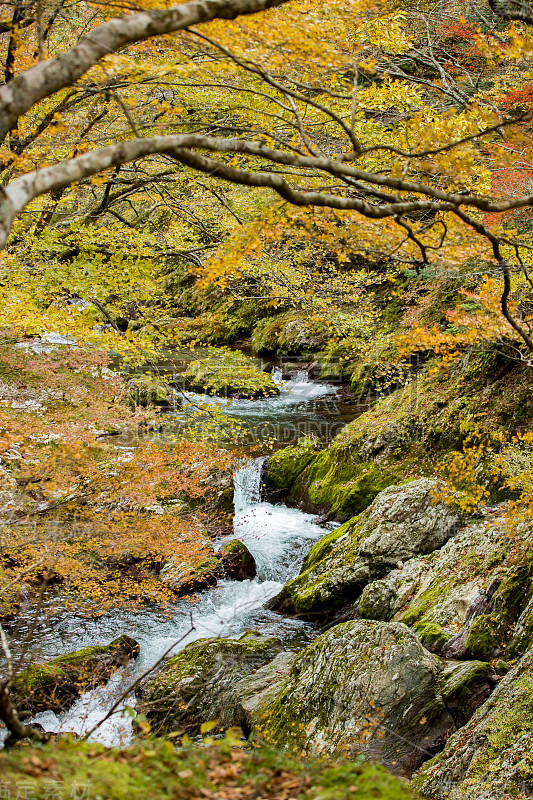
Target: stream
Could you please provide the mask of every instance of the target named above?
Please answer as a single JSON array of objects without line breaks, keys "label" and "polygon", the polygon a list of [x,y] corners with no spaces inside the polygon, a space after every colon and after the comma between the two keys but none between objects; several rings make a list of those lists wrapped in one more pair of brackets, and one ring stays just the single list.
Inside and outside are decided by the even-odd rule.
[{"label": "stream", "polygon": [[[299,648],[311,640],[316,633],[312,623],[283,617],[264,608],[265,603],[279,592],[286,581],[298,574],[303,560],[313,543],[326,534],[334,525],[317,525],[317,517],[281,504],[274,505],[261,499],[261,474],[264,456],[244,462],[234,474],[234,533],[218,541],[217,545],[234,538],[244,542],[257,561],[256,579],[243,581],[223,580],[216,587],[199,594],[196,600],[179,600],[169,615],[152,608],[134,612],[114,611],[93,620],[70,614],[47,621],[46,629],[39,633],[39,659],[46,659],[90,645],[105,644],[124,633],[136,639],[142,648],[138,659],[123,670],[117,672],[106,685],[83,695],[71,709],[59,716],[48,710],[32,719],[51,732],[74,732],[82,736],[93,728],[134,680],[157,662],[165,652],[176,653],[192,641],[206,637],[237,637],[250,630],[281,638],[287,648]],[[334,398],[336,390],[334,386],[309,381],[306,374],[300,373],[280,384],[280,396],[261,400],[234,400],[224,412],[248,421],[251,432],[268,424],[283,440],[288,431],[300,433],[299,421],[311,420],[313,426],[332,423],[335,431],[347,421],[330,405],[324,414],[324,398]],[[135,698],[131,696],[123,701],[115,713],[99,727],[91,738],[106,745],[124,746],[132,737],[132,713],[126,709],[135,705]],[[214,398],[208,398],[209,402],[221,402]]]}]

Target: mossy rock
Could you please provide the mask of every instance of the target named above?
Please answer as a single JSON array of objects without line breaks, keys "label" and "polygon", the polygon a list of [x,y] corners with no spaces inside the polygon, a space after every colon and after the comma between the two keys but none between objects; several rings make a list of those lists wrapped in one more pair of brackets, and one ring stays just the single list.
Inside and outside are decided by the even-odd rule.
[{"label": "mossy rock", "polygon": [[284,747],[301,749],[308,754],[322,754],[328,757],[339,751],[351,758],[362,753],[396,769],[408,771],[419,765],[424,757],[424,751],[431,748],[454,724],[444,705],[439,684],[441,661],[424,649],[414,634],[405,625],[365,620],[358,620],[337,625],[319,637],[299,653],[288,676],[277,690],[277,694],[256,711],[257,727],[261,736],[271,743]]},{"label": "mossy rock", "polygon": [[161,571],[159,577],[177,596],[187,595],[204,590],[216,584],[218,579],[223,573],[219,556],[211,545],[206,545],[203,550],[200,559],[193,562],[187,560],[177,562],[171,559],[167,562]]},{"label": "mossy rock", "polygon": [[279,387],[275,382],[270,374],[263,371],[251,360],[241,353],[219,348],[209,348],[204,358],[190,362],[187,369],[183,375],[184,380],[189,389],[196,392],[217,395],[225,397],[237,397],[251,399],[279,395]]},{"label": "mossy rock", "polygon": [[391,486],[379,494],[370,507],[316,543],[305,560],[299,575],[287,583],[280,594],[268,603],[268,607],[283,613],[306,616],[311,619],[323,617],[347,604],[354,603],[369,582],[391,571],[398,565],[418,555],[429,553],[441,547],[457,530],[462,515],[457,509],[444,503],[435,501],[434,493],[437,483],[428,479],[421,479],[399,486]]},{"label": "mossy rock", "polygon": [[161,739],[152,738],[134,746],[112,750],[97,744],[65,740],[44,746],[16,748],[0,753],[0,776],[6,798],[19,796],[23,785],[26,796],[39,800],[48,800],[52,795],[63,798],[90,797],[111,800],[190,800],[195,797],[224,797],[251,800],[258,798],[304,797],[308,800],[346,800],[348,788],[360,800],[410,800],[413,796],[406,781],[395,778],[379,765],[345,762],[304,761],[269,748],[238,749],[223,741],[214,746],[176,748],[175,743]]},{"label": "mossy rock", "polygon": [[366,509],[378,494],[389,486],[400,482],[403,476],[400,468],[361,460],[351,448],[345,449],[335,440],[329,448],[308,461],[307,465],[293,483],[289,497],[289,502],[293,502],[309,511],[327,514],[340,521],[345,521]]},{"label": "mossy rock", "polygon": [[142,699],[142,708],[156,732],[168,732],[174,730],[184,730],[190,733],[197,733],[202,723],[218,719],[226,706],[225,694],[240,680],[270,661],[283,650],[282,642],[275,637],[264,636],[250,631],[236,640],[219,638],[201,639],[190,644],[167,662],[158,674],[143,681],[139,692]]},{"label": "mossy rock", "polygon": [[456,733],[449,738],[443,751],[422,767],[414,781],[414,786],[422,796],[431,798],[447,796],[453,788],[453,796],[464,800],[476,800],[480,798],[523,797],[530,793],[528,787],[533,786],[533,650],[530,649],[517,665],[502,678],[491,695],[478,709],[472,718]]},{"label": "mossy rock", "polygon": [[358,606],[358,611],[362,618],[385,621],[390,621],[392,614],[391,605],[396,592],[390,581],[384,580],[378,580],[367,584],[362,593]]},{"label": "mossy rock", "polygon": [[279,493],[288,491],[305,468],[316,455],[318,446],[316,440],[311,437],[303,437],[295,444],[278,451],[268,459],[264,473],[264,481],[267,492],[272,491]]},{"label": "mossy rock", "polygon": [[124,634],[105,646],[91,646],[56,658],[44,663],[34,664],[19,672],[15,679],[11,694],[18,711],[36,713],[49,710],[60,713],[72,706],[82,693],[108,681],[114,670],[138,656],[140,650],[138,642]]},{"label": "mossy rock", "polygon": [[439,624],[432,622],[423,620],[415,624],[413,628],[421,642],[426,648],[432,652],[439,653],[444,645],[452,638],[452,634],[445,631]]},{"label": "mossy rock", "polygon": [[220,560],[222,572],[225,578],[236,580],[247,580],[255,578],[257,573],[257,569],[255,559],[244,543],[238,540],[233,540],[224,544],[220,549],[217,554]]},{"label": "mossy rock", "polygon": [[447,708],[451,712],[457,727],[461,727],[472,717],[474,713],[490,695],[496,683],[495,673],[490,665],[485,662],[477,661],[446,661],[440,677],[441,692]]},{"label": "mossy rock", "polygon": [[485,660],[489,660],[495,657],[499,652],[501,648],[501,627],[498,621],[493,615],[487,614],[482,614],[473,621],[470,627],[465,643],[465,650],[468,657]]}]

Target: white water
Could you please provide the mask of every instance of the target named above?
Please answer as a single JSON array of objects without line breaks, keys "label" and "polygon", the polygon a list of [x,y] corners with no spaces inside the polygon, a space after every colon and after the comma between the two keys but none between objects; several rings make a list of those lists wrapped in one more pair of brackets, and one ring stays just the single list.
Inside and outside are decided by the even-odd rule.
[{"label": "white water", "polygon": [[[251,629],[280,637],[288,644],[309,634],[311,627],[309,623],[285,618],[264,609],[264,603],[278,593],[288,579],[298,573],[303,559],[314,542],[326,533],[315,522],[316,517],[281,505],[277,506],[261,501],[261,470],[264,459],[257,459],[239,468],[234,477],[235,516],[233,537],[244,542],[257,562],[257,578],[249,581],[223,581],[216,588],[201,594],[197,602],[183,601],[177,604],[171,619],[163,619],[150,609],[137,614],[107,615],[98,620],[69,620],[77,635],[76,647],[109,641],[124,632],[132,636],[141,644],[140,657],[128,669],[117,673],[105,686],[83,695],[73,708],[60,716],[48,711],[34,718],[47,730],[55,732],[73,731],[83,736],[98,722],[137,676],[153,666],[170,647],[173,654],[195,639],[207,637],[237,637]],[[132,735],[131,718],[123,709],[136,703],[132,696],[122,702],[117,712],[99,728],[92,738],[105,744],[119,746],[127,743]],[[71,640],[72,631],[67,631],[65,638]]]},{"label": "white water", "polygon": [[302,404],[309,404],[316,400],[336,393],[335,387],[326,384],[310,382],[307,371],[300,370],[293,373],[290,379],[282,380],[282,372],[281,368],[275,368],[272,374],[274,380],[279,387],[281,393],[277,396],[255,400],[225,398],[188,392],[183,393],[193,402],[202,405],[222,406],[227,414],[244,418],[249,416],[255,418],[259,417],[276,418]]}]

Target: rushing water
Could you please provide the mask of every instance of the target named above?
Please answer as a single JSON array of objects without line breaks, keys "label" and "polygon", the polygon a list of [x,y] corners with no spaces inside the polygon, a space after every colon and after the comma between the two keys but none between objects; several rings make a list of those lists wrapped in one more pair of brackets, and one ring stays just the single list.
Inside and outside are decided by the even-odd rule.
[{"label": "rushing water", "polygon": [[[280,637],[287,647],[295,647],[307,642],[314,632],[313,626],[303,621],[282,617],[264,608],[265,603],[279,592],[286,581],[298,573],[304,557],[314,542],[327,532],[316,523],[316,517],[285,506],[263,502],[261,494],[261,473],[264,457],[241,464],[234,477],[234,533],[231,537],[244,542],[257,562],[257,578],[240,582],[226,579],[213,589],[200,594],[196,602],[182,600],[176,604],[169,617],[150,608],[136,613],[120,611],[106,614],[97,619],[85,619],[70,615],[59,618],[47,626],[40,643],[40,657],[48,658],[89,645],[108,642],[123,633],[133,636],[141,646],[140,657],[126,669],[118,672],[106,685],[83,695],[72,709],[59,716],[49,711],[34,717],[48,732],[71,731],[83,735],[102,719],[118,697],[126,691],[136,677],[151,667],[168,651],[175,653],[196,639],[207,637],[237,637],[251,629]],[[236,400],[228,408],[228,413],[248,418],[254,423],[282,418],[285,425],[288,416],[311,412],[314,400],[336,392],[331,386],[309,382],[303,373],[281,383],[281,375],[277,375],[281,390],[279,397],[256,401]],[[123,701],[115,714],[98,729],[93,738],[109,745],[125,744],[131,736],[131,718],[125,710],[136,702],[131,695]],[[209,402],[221,402],[210,397]]]}]

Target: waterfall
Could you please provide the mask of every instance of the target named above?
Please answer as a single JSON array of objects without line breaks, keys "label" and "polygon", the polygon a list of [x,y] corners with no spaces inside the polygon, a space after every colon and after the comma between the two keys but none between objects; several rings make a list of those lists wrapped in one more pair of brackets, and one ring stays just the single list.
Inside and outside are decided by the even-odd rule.
[{"label": "waterfall", "polygon": [[279,367],[275,367],[272,371],[271,375],[273,380],[277,385],[281,385],[283,382],[283,372],[281,368]]},{"label": "waterfall", "polygon": [[291,375],[291,382],[294,382],[296,384],[305,384],[309,383],[309,375],[307,370],[298,370]]},{"label": "waterfall", "polygon": [[262,468],[265,461],[265,457],[259,457],[250,462],[246,461],[234,474],[234,500],[235,512],[238,514],[243,512],[261,502],[261,478]]},{"label": "waterfall", "polygon": [[[158,609],[146,608],[135,611],[115,611],[93,619],[83,619],[69,616],[54,625],[47,635],[54,641],[54,654],[112,639],[125,632],[137,639],[141,645],[141,653],[135,664],[118,673],[104,686],[84,694],[70,710],[59,716],[47,711],[35,718],[49,731],[74,731],[83,735],[114,702],[118,691],[131,684],[132,677],[148,669],[176,642],[175,653],[195,639],[215,636],[234,637],[252,629],[280,637],[288,646],[310,632],[311,624],[301,620],[280,616],[264,608],[265,603],[282,589],[284,582],[297,575],[308,549],[326,532],[316,523],[316,517],[281,504],[274,505],[263,500],[261,478],[265,457],[243,461],[234,474],[234,533],[228,538],[241,540],[256,559],[257,578],[247,581],[222,580],[214,589],[201,593],[195,603],[186,598],[177,601],[170,616],[163,616]],[[276,426],[273,430],[279,440],[287,425],[294,424],[312,412],[312,402],[335,392],[334,387],[310,381],[305,370],[296,371],[284,382],[282,369],[274,369],[273,377],[280,387],[279,396],[256,400],[235,400],[229,404],[224,399],[201,396],[202,402],[224,403],[226,412],[251,421],[251,425],[263,425],[265,420]],[[124,745],[132,735],[131,720],[126,714],[117,714],[107,721],[94,738],[107,744]],[[135,705],[135,698],[128,698],[123,705]],[[254,430],[254,445],[258,438]]]}]

